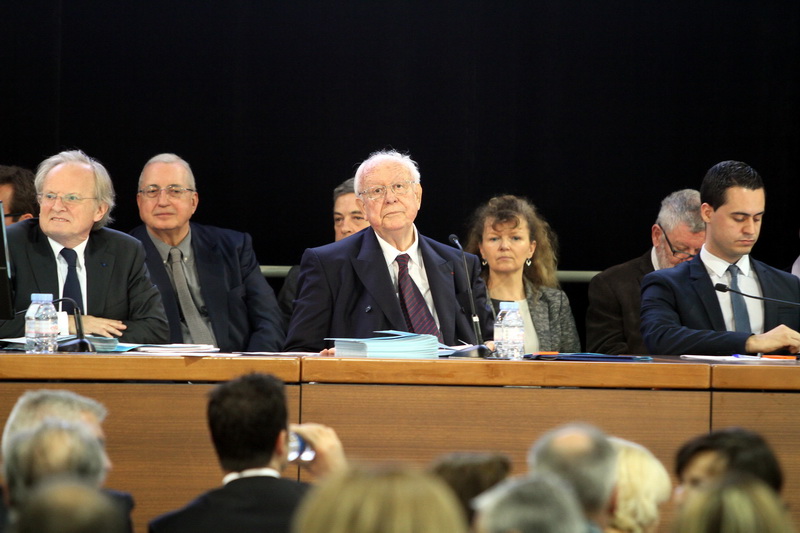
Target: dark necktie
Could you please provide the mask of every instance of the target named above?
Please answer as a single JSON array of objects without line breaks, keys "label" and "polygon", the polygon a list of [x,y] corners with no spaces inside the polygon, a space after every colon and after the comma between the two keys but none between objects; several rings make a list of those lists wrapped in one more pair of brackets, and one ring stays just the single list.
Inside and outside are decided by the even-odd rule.
[{"label": "dark necktie", "polygon": [[398,280],[399,298],[406,323],[410,332],[434,335],[443,343],[442,336],[428,307],[419,289],[409,275],[408,264],[410,258],[408,254],[400,254],[395,258],[399,268]]},{"label": "dark necktie", "polygon": [[[64,258],[68,266],[67,274],[62,291],[62,297],[73,299],[77,304],[83,315],[83,304],[82,293],[76,267],[77,261],[77,254],[75,250],[63,247],[60,253]],[[72,302],[63,301],[61,309],[69,314],[73,314],[74,308]]]},{"label": "dark necktie", "polygon": [[193,343],[198,344],[215,344],[207,326],[203,320],[192,298],[184,271],[182,265],[182,253],[176,246],[170,249],[170,263],[173,279],[178,297],[180,306]]},{"label": "dark necktie", "polygon": [[[746,332],[751,333],[751,329],[748,311],[744,297],[731,291],[730,296],[733,310],[735,331],[740,332]],[[730,274],[730,287],[732,290],[739,291],[738,281],[737,277],[740,270],[738,266],[734,264],[730,264],[727,270]]]}]

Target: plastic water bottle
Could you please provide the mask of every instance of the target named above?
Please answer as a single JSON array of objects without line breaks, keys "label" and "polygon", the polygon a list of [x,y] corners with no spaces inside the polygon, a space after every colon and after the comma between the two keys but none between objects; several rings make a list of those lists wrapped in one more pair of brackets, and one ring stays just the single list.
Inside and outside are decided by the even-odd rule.
[{"label": "plastic water bottle", "polygon": [[500,302],[499,307],[499,311],[496,316],[494,326],[494,339],[496,355],[499,357],[506,357],[507,355],[505,347],[505,329],[504,318],[509,308],[508,306],[513,302]]},{"label": "plastic water bottle", "polygon": [[40,294],[31,294],[31,303],[25,315],[26,329],[26,353],[53,353],[57,352],[58,319],[57,312],[52,302],[52,294]]},{"label": "plastic water bottle", "polygon": [[508,309],[504,317],[503,322],[504,335],[503,344],[506,356],[512,359],[521,359],[524,354],[524,322],[519,310],[519,305],[515,302],[508,302]]}]

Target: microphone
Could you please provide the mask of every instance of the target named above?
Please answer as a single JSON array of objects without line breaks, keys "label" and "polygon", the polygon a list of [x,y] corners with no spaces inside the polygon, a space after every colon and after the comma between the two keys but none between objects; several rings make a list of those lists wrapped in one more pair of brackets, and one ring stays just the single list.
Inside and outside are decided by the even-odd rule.
[{"label": "microphone", "polygon": [[469,273],[469,269],[467,264],[465,252],[456,234],[450,234],[449,241],[461,251],[463,266],[467,282],[467,291],[470,304],[470,308],[472,315],[472,323],[475,336],[478,347],[476,357],[487,357],[491,352],[487,347],[483,346],[483,340],[480,328],[479,318],[476,311]]},{"label": "microphone", "polygon": [[68,301],[73,304],[75,326],[76,332],[76,338],[64,341],[58,343],[58,352],[94,352],[96,351],[93,345],[89,340],[85,338],[82,321],[82,316],[79,305],[72,298],[65,297],[53,300],[53,303]]},{"label": "microphone", "polygon": [[777,303],[800,307],[800,303],[796,302],[789,301],[760,296],[752,295],[745,293],[732,289],[724,284],[719,283],[714,285],[714,289],[719,292],[731,292],[750,298]]}]

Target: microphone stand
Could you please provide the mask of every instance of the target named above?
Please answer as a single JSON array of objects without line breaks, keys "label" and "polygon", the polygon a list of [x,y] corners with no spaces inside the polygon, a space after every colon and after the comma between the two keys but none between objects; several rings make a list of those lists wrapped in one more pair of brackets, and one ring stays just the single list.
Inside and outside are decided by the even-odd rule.
[{"label": "microphone stand", "polygon": [[96,352],[95,348],[89,340],[85,338],[82,321],[82,315],[79,307],[75,301],[71,298],[64,297],[59,299],[53,300],[53,303],[67,301],[73,304],[75,328],[76,332],[76,338],[64,341],[58,343],[58,352]]},{"label": "microphone stand", "polygon": [[465,252],[460,243],[458,237],[454,234],[450,234],[449,239],[461,252],[463,266],[467,282],[467,291],[470,305],[472,324],[476,340],[476,349],[471,351],[477,352],[472,357],[480,357],[484,358],[491,355],[491,351],[484,344],[480,328],[479,318],[476,311],[474,299]]}]

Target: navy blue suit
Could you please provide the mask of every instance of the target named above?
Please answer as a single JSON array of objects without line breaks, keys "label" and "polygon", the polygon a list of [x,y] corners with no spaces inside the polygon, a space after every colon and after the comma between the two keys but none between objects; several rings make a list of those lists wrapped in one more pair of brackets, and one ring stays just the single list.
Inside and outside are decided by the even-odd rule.
[{"label": "navy blue suit", "polygon": [[[201,293],[207,309],[218,346],[222,352],[253,351],[280,351],[284,341],[283,320],[273,291],[261,273],[259,264],[252,247],[250,234],[195,223],[191,223],[191,243],[199,280]],[[132,230],[131,234],[143,243],[147,257],[146,261],[153,281],[161,292],[170,327],[170,342],[183,343],[179,305],[166,268],[159,253],[147,232],[146,227],[142,225]]]},{"label": "navy blue suit", "polygon": [[[144,253],[140,243],[128,235],[108,228],[101,228],[90,233],[84,254],[87,282],[87,314],[98,317],[121,320],[127,325],[120,338],[120,342],[135,343],[163,343],[168,341],[168,326],[160,295],[150,278],[144,259]],[[36,218],[18,222],[7,228],[14,306],[17,311],[24,310],[29,306],[31,293],[50,293],[57,297],[60,293],[56,260],[53,251]],[[24,318],[21,314],[12,320],[0,321],[0,338],[24,336]]]},{"label": "navy blue suit", "polygon": [[[692,354],[727,355],[744,352],[749,333],[727,331],[715,289],[699,255],[692,260],[672,268],[656,271],[645,276],[642,283],[641,327],[645,342],[651,354]],[[751,258],[751,264],[756,273],[764,297],[800,302],[800,279]],[[764,332],[783,324],[795,330],[800,330],[800,308],[771,302],[764,302]]]},{"label": "navy blue suit", "polygon": [[[381,248],[373,229],[367,228],[342,240],[317,248],[307,249],[302,257],[297,296],[287,336],[286,351],[319,351],[325,347],[324,337],[345,337],[362,338],[375,336],[375,331],[388,329],[408,330]],[[466,278],[459,250],[419,235],[419,245],[445,345],[457,345],[460,340],[475,344],[467,286],[470,282]],[[490,339],[492,331],[491,313],[486,301],[486,290],[480,274],[480,265],[476,256],[467,254],[471,282],[484,339]]]}]

